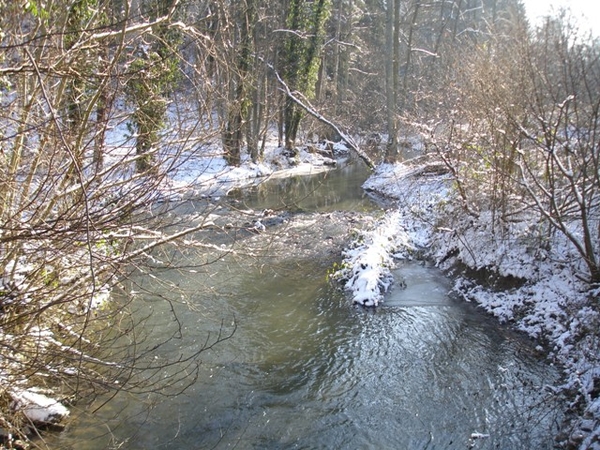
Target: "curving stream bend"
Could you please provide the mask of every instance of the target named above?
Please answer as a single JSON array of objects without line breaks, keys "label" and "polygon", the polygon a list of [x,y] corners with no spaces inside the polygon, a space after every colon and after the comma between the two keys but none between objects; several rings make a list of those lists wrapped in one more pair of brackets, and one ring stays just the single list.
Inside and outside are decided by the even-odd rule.
[{"label": "curving stream bend", "polygon": [[[60,448],[97,449],[111,446],[129,449],[171,448],[186,449],[234,448],[243,449],[551,449],[562,406],[544,387],[558,382],[558,372],[536,353],[531,342],[501,326],[470,305],[448,297],[449,280],[436,269],[419,262],[401,263],[395,274],[407,281],[407,289],[392,291],[383,306],[373,311],[352,307],[346,297],[327,283],[326,274],[348,233],[348,220],[360,223],[360,216],[334,211],[342,209],[375,213],[377,208],[361,195],[360,185],[367,173],[353,166],[314,178],[285,182],[285,192],[295,192],[296,198],[282,201],[281,184],[265,185],[252,195],[237,198],[246,207],[294,210],[284,223],[274,225],[262,234],[250,233],[240,238],[257,248],[268,249],[250,261],[243,258],[225,258],[211,266],[211,272],[181,279],[181,271],[161,271],[158,280],[145,278],[139,282],[156,295],[147,295],[140,301],[156,315],[155,339],[172,332],[161,320],[167,307],[159,299],[164,279],[184,287],[190,296],[176,307],[185,335],[177,345],[192,347],[203,344],[207,331],[216,331],[222,322],[237,321],[235,336],[203,354],[198,381],[182,395],[160,401],[153,396],[139,397],[119,396],[95,416],[81,415],[66,431],[49,440]],[[219,289],[206,290],[209,281]]]}]

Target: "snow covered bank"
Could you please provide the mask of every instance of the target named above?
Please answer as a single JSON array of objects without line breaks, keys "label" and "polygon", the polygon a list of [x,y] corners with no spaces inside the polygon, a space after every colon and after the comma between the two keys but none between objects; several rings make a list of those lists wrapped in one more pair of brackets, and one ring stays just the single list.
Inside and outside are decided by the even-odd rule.
[{"label": "snow covered bank", "polygon": [[[233,189],[260,183],[268,178],[315,174],[332,169],[336,164],[335,160],[324,155],[324,150],[316,146],[303,146],[298,149],[298,155],[292,158],[287,155],[284,148],[278,146],[276,138],[272,136],[265,143],[264,157],[260,163],[253,163],[246,153],[243,154],[242,163],[239,167],[228,166],[221,148],[216,144],[190,154],[186,160],[167,174],[160,187],[162,197],[172,200],[177,200],[202,196],[223,196]],[[342,144],[338,143],[333,146],[333,151],[331,155],[348,155],[348,149]]]},{"label": "snow covered bank", "polygon": [[[21,438],[20,434],[30,432],[32,427],[54,427],[63,428],[62,422],[70,415],[70,411],[59,401],[44,394],[35,389],[24,389],[13,387],[6,393],[10,401],[9,409],[14,413],[17,418],[17,423],[13,423],[9,425],[12,429],[7,428],[8,422],[3,421],[0,431],[0,448],[4,449],[23,448],[30,448]],[[17,435],[13,434],[15,424],[20,431]]]},{"label": "snow covered bank", "polygon": [[394,267],[394,259],[410,259],[417,253],[430,246],[433,229],[432,225],[438,205],[447,196],[448,178],[444,175],[440,175],[439,166],[431,165],[412,166],[401,164],[395,165],[385,164],[378,167],[376,173],[362,186],[367,190],[395,201],[396,208],[387,212],[384,217],[367,230],[357,230],[358,237],[344,253],[344,262],[341,269],[336,272],[335,278],[343,280],[345,288],[352,293],[353,303],[365,306],[377,306],[382,302],[393,281],[390,269]]},{"label": "snow covered bank", "polygon": [[[598,306],[598,291],[591,291],[581,276],[584,266],[567,240],[558,235],[550,236],[541,229],[539,217],[521,216],[521,220],[502,224],[502,229],[498,231],[498,220],[490,213],[483,212],[477,217],[465,214],[454,194],[449,175],[443,175],[439,164],[418,160],[392,166],[384,165],[364,184],[364,188],[394,201],[396,205],[371,230],[360,233],[352,248],[345,251],[343,267],[337,274],[351,293],[355,303],[367,306],[376,306],[384,300],[391,281],[390,272],[394,258],[411,258],[417,250],[424,256],[432,259],[443,269],[454,272],[454,292],[468,301],[474,301],[500,320],[526,333],[538,342],[540,351],[547,350],[550,358],[564,368],[565,382],[557,391],[568,396],[574,414],[572,423],[566,426],[564,435],[559,438],[565,448],[600,449],[600,312]],[[457,268],[464,268],[511,283],[484,285]]]},{"label": "snow covered bank", "polygon": [[[547,241],[541,238],[536,219],[503,224],[505,229],[491,233],[494,221],[490,214],[482,214],[477,218],[462,216],[455,210],[451,229],[436,233],[430,248],[430,254],[442,269],[449,270],[461,266],[518,282],[508,290],[482,285],[467,276],[456,274],[454,291],[468,301],[474,301],[502,322],[526,333],[538,342],[538,350],[547,352],[549,357],[564,368],[565,382],[560,391],[567,394],[576,417],[561,439],[565,448],[600,449],[600,312],[598,308],[598,292],[592,290],[582,277],[584,271],[583,262],[563,236],[555,235]],[[444,212],[446,218],[453,212],[451,207]]]},{"label": "snow covered bank", "polygon": [[55,424],[60,422],[69,415],[69,410],[62,404],[56,400],[46,396],[46,395],[29,390],[15,389],[10,394],[13,399],[12,409],[22,412],[27,419],[33,424],[38,425],[42,425]]}]

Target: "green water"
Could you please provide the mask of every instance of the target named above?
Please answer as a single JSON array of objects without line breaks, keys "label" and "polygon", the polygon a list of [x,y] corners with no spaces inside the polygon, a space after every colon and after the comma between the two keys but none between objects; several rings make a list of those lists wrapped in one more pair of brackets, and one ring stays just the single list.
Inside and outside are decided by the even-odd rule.
[{"label": "green water", "polygon": [[[153,313],[148,322],[150,341],[163,342],[167,337],[178,336],[152,354],[158,360],[194,353],[220,333],[235,330],[233,336],[201,354],[197,381],[181,395],[165,398],[155,395],[120,395],[94,415],[81,413],[63,433],[50,437],[49,443],[57,448],[78,449],[122,448],[127,449],[223,449],[227,448],[250,449],[539,449],[552,448],[552,439],[561,406],[543,387],[558,381],[557,371],[536,354],[531,343],[481,314],[474,306],[448,298],[449,282],[439,271],[416,262],[401,264],[395,275],[406,280],[407,290],[393,290],[383,307],[371,311],[352,306],[349,298],[326,282],[326,272],[338,255],[352,228],[362,225],[362,216],[333,210],[347,204],[351,210],[376,211],[358,188],[367,173],[357,176],[350,187],[343,171],[302,183],[308,190],[299,194],[303,201],[293,202],[277,193],[280,185],[229,200],[256,210],[294,204],[296,212],[262,233],[238,233],[238,247],[253,255],[231,255],[196,271],[164,270],[136,280],[138,309]],[[185,259],[206,258],[206,254],[189,252]],[[472,439],[473,432],[490,436],[483,439]],[[184,295],[173,296],[174,286]]]}]

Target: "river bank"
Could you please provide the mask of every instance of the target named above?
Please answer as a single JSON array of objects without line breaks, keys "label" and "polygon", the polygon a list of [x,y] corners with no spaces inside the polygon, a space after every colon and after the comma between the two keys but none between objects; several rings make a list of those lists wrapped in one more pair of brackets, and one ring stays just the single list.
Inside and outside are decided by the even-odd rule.
[{"label": "river bank", "polygon": [[591,291],[577,275],[578,267],[566,261],[577,261],[567,243],[559,237],[541,246],[533,223],[521,222],[509,224],[503,239],[495,239],[490,231],[495,224],[490,214],[482,214],[476,219],[463,212],[452,188],[452,179],[435,160],[416,159],[402,164],[379,166],[375,174],[363,185],[365,189],[393,201],[393,206],[375,228],[365,233],[344,253],[344,269],[338,272],[356,303],[374,307],[385,302],[385,295],[391,284],[391,271],[395,260],[411,259],[416,256],[427,258],[454,278],[453,293],[468,302],[474,302],[501,322],[527,334],[538,343],[537,350],[563,369],[564,383],[560,386],[548,387],[568,399],[570,420],[563,425],[563,432],[556,441],[566,448],[600,448],[600,401],[598,397],[600,377],[597,292]]}]

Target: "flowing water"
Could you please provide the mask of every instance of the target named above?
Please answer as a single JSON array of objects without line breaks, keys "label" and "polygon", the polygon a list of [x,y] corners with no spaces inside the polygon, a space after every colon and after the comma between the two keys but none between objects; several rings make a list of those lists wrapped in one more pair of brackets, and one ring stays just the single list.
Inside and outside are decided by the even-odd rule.
[{"label": "flowing water", "polygon": [[[233,256],[219,260],[193,276],[167,270],[138,280],[140,289],[148,293],[139,301],[145,311],[152,310],[152,337],[159,341],[180,326],[183,336],[156,351],[155,359],[200,348],[220,330],[236,330],[231,338],[202,353],[198,380],[180,396],[160,400],[155,395],[135,396],[119,395],[95,416],[82,414],[63,432],[48,442],[60,448],[91,449],[114,447],[129,449],[226,449],[549,449],[562,406],[544,387],[558,382],[558,372],[537,354],[531,342],[501,326],[469,304],[448,297],[450,281],[436,269],[419,262],[403,262],[394,274],[406,281],[406,289],[393,289],[382,308],[371,310],[351,306],[347,296],[326,282],[326,274],[353,226],[360,226],[362,215],[334,210],[343,208],[376,215],[377,207],[364,198],[359,188],[367,173],[352,167],[314,178],[284,181],[285,196],[280,184],[266,185],[231,201],[246,208],[292,209],[296,211],[261,233],[247,233],[236,236],[254,256]],[[161,299],[175,285],[186,294],[180,302],[168,303]],[[173,310],[180,321],[173,325]],[[185,258],[201,258],[198,253]]]}]

